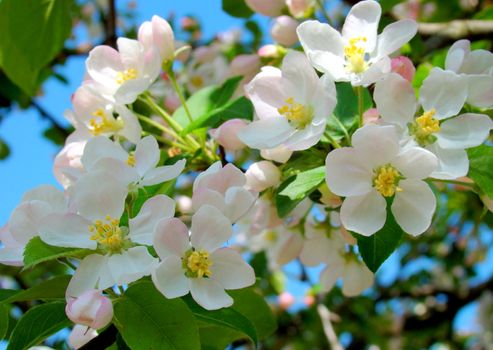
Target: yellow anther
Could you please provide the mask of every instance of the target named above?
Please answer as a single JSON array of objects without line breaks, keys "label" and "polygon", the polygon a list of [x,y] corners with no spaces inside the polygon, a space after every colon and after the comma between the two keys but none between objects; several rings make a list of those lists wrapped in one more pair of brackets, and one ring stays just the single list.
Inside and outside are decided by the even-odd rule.
[{"label": "yellow anther", "polygon": [[420,116],[421,117],[416,118],[416,122],[419,128],[420,135],[427,136],[436,132],[440,131],[440,125],[438,120],[434,118],[436,111],[435,109],[431,109],[431,110],[424,113]]},{"label": "yellow anther", "polygon": [[136,79],[137,77],[137,70],[133,68],[130,68],[123,71],[117,72],[117,76],[116,76],[115,80],[117,84],[122,84],[127,81],[130,80]]},{"label": "yellow anther", "polygon": [[393,196],[397,192],[403,191],[398,187],[398,183],[402,177],[400,173],[391,165],[385,165],[375,170],[375,175],[373,179],[373,184],[376,190],[385,197],[389,197]]},{"label": "yellow anther", "polygon": [[304,129],[312,121],[313,117],[313,108],[299,103],[295,102],[293,97],[290,97],[285,100],[286,104],[282,106],[277,109],[279,113],[285,117],[295,128],[300,129]]},{"label": "yellow anther", "polygon": [[365,47],[361,44],[367,42],[367,38],[363,36],[361,37],[354,37],[350,39],[348,44],[344,48],[344,52],[347,62],[346,67],[348,71],[355,73],[360,73],[364,72],[368,68],[368,64],[365,60]]},{"label": "yellow anther", "polygon": [[103,133],[110,133],[115,132],[123,128],[123,122],[116,120],[112,117],[108,117],[105,111],[101,107],[91,114],[95,117],[89,120],[89,127],[91,132],[95,137]]},{"label": "yellow anther", "polygon": [[211,277],[212,273],[209,268],[214,264],[209,258],[209,252],[202,250],[198,251],[191,251],[186,258],[186,267],[189,273],[189,277],[197,277],[201,278],[205,276],[206,277]]},{"label": "yellow anther", "polygon": [[112,219],[110,215],[105,216],[106,223],[100,220],[96,220],[93,225],[89,226],[89,232],[94,233],[89,239],[96,241],[105,248],[112,252],[118,252],[121,250],[123,241],[124,239],[122,230],[119,226],[119,219]]},{"label": "yellow anther", "polygon": [[129,154],[127,161],[126,161],[129,166],[134,167],[136,163],[135,157],[134,154]]},{"label": "yellow anther", "polygon": [[191,83],[194,87],[199,88],[200,88],[204,86],[204,79],[200,76],[196,75],[198,76],[192,76],[190,80]]},{"label": "yellow anther", "polygon": [[265,240],[271,242],[275,242],[277,239],[277,233],[274,231],[268,231],[265,235]]}]

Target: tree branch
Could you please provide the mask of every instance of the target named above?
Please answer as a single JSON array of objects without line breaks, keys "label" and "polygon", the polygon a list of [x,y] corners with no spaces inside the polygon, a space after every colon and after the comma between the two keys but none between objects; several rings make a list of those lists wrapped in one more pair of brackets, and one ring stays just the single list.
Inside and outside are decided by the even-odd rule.
[{"label": "tree branch", "polygon": [[454,39],[458,39],[478,35],[493,33],[493,20],[453,20],[453,21],[441,23],[418,23],[418,32],[424,36],[432,36],[437,35]]}]

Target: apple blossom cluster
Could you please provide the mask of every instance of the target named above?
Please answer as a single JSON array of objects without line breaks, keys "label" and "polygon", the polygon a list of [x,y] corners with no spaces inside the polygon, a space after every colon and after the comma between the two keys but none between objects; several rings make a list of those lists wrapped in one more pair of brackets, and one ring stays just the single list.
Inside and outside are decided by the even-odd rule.
[{"label": "apple blossom cluster", "polygon": [[[257,54],[243,54],[229,60],[223,48],[237,41],[235,32],[220,36],[212,44],[192,49],[175,41],[172,27],[157,15],[140,27],[137,40],[119,37],[116,48],[98,45],[88,55],[84,80],[72,97],[73,109],[64,114],[75,129],[54,161],[54,173],[63,190],[45,184],[26,193],[1,231],[0,263],[23,267],[34,243],[66,248],[65,261],[75,268],[66,292],[66,314],[76,325],[73,344],[82,344],[113,320],[113,303],[130,284],[149,278],[164,298],[173,299],[190,294],[198,305],[210,311],[233,305],[233,299],[226,291],[255,285],[255,272],[245,259],[250,253],[264,252],[272,274],[294,260],[305,266],[324,266],[316,283],[327,293],[341,280],[344,296],[357,296],[373,284],[375,269],[368,268],[358,240],[376,235],[393,221],[405,232],[415,237],[424,233],[431,225],[437,205],[434,183],[457,181],[469,174],[468,149],[483,144],[489,137],[493,124],[485,110],[493,107],[493,54],[482,50],[471,50],[468,40],[457,41],[448,52],[444,68],[433,67],[418,89],[412,84],[415,69],[409,58],[395,55],[417,32],[417,23],[410,19],[391,23],[378,34],[381,6],[374,0],[359,1],[348,13],[341,32],[326,23],[304,19],[312,16],[315,1],[305,0],[245,1],[254,11],[276,18],[272,30],[272,38],[283,48],[263,46]],[[194,101],[214,87],[224,88],[233,85],[229,100],[204,112]],[[350,121],[340,119],[340,109],[355,109]],[[241,117],[239,102],[250,104],[252,112]],[[230,115],[213,118],[228,103]],[[349,92],[358,106],[344,100],[342,91]],[[182,62],[179,72],[173,64],[178,59]]]}]

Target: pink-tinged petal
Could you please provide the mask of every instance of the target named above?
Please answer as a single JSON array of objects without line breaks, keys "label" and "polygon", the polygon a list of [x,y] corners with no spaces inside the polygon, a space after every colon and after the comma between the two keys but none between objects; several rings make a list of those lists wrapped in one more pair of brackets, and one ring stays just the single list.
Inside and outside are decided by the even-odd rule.
[{"label": "pink-tinged petal", "polygon": [[394,73],[387,76],[387,78],[376,83],[374,93],[374,97],[377,109],[384,121],[398,125],[404,128],[407,124],[413,120],[417,107],[417,103],[414,90],[410,82],[400,76],[400,75]]},{"label": "pink-tinged petal", "polygon": [[378,25],[380,20],[381,12],[381,8],[378,2],[370,0],[360,1],[351,8],[347,16],[342,29],[342,35],[345,40],[350,40],[351,38],[363,36],[367,37],[366,48],[366,52],[372,52],[376,46]]},{"label": "pink-tinged petal", "polygon": [[54,186],[50,185],[42,185],[28,191],[24,194],[22,198],[22,202],[35,200],[47,202],[51,206],[52,210],[60,212],[66,210],[66,199],[64,193]]},{"label": "pink-tinged petal", "polygon": [[425,111],[429,111],[435,109],[436,113],[434,117],[439,120],[454,116],[459,113],[465,102],[467,95],[467,81],[458,75],[450,71],[445,71],[436,67],[431,70],[429,75],[424,81],[420,91],[420,101]]},{"label": "pink-tinged petal", "polygon": [[9,220],[9,229],[14,238],[19,242],[26,244],[30,239],[39,234],[39,225],[41,220],[52,212],[52,208],[47,202],[36,200],[31,200],[33,201],[24,202],[14,209]]},{"label": "pink-tinged petal", "polygon": [[404,177],[414,179],[423,179],[429,176],[438,166],[438,160],[433,153],[420,147],[410,147],[401,151],[392,163]]},{"label": "pink-tinged petal", "polygon": [[138,40],[130,39],[124,37],[120,37],[117,41],[118,51],[120,55],[120,58],[125,68],[132,68],[137,70],[138,75],[142,74],[142,69],[144,68],[143,59],[144,48],[142,44]]},{"label": "pink-tinged petal", "polygon": [[151,169],[155,168],[159,161],[160,157],[160,152],[158,144],[154,136],[149,135],[143,138],[137,143],[134,155],[135,159],[135,167],[140,175],[142,176]]},{"label": "pink-tinged petal", "polygon": [[97,331],[86,326],[78,324],[76,324],[69,335],[68,342],[70,346],[77,350],[85,345],[94,338],[98,335]]},{"label": "pink-tinged petal", "polygon": [[222,246],[232,235],[232,231],[231,222],[216,208],[209,205],[204,205],[192,216],[191,233],[191,242],[193,247],[199,250],[204,250],[211,252]]},{"label": "pink-tinged petal", "polygon": [[277,147],[286,141],[296,130],[291,126],[286,118],[282,117],[273,117],[254,121],[240,131],[238,135],[241,141],[252,148],[259,149],[268,149]]},{"label": "pink-tinged petal", "polygon": [[186,163],[186,159],[182,159],[171,165],[162,166],[152,169],[147,172],[139,183],[142,186],[148,186],[162,183],[177,178],[183,171],[185,167]]},{"label": "pink-tinged petal", "polygon": [[397,223],[399,224],[404,231],[414,236],[421,234],[431,225],[431,221],[436,208],[436,197],[426,182],[407,179],[399,181],[399,186],[402,191],[397,192],[391,208]]},{"label": "pink-tinged petal", "polygon": [[126,138],[132,143],[137,144],[140,139],[142,128],[138,121],[137,117],[129,110],[125,107],[121,106],[118,106],[114,109],[118,112],[119,116],[123,122],[123,129],[119,133]]},{"label": "pink-tinged petal", "polygon": [[467,153],[464,149],[444,149],[439,146],[437,142],[427,147],[438,159],[438,168],[429,176],[431,177],[441,179],[456,179],[467,175],[469,168],[469,161]]},{"label": "pink-tinged petal", "polygon": [[155,258],[148,252],[147,247],[142,246],[139,246],[128,249],[120,254],[114,254],[108,257],[108,268],[116,284],[121,285],[130,283],[150,274],[154,270],[158,263],[158,259]]},{"label": "pink-tinged petal", "polygon": [[384,226],[386,219],[386,202],[383,196],[374,189],[366,194],[361,196],[347,197],[342,204],[340,214],[341,222],[346,229],[360,234],[366,236],[370,236],[379,230]]},{"label": "pink-tinged petal", "polygon": [[23,266],[23,259],[24,245],[15,240],[9,230],[8,225],[4,225],[4,226],[0,228],[0,239],[2,246],[0,250],[0,263],[5,265],[16,266]]},{"label": "pink-tinged petal", "polygon": [[251,209],[255,202],[258,196],[242,187],[231,187],[226,191],[225,195],[224,200],[226,207],[225,211],[223,212],[231,221],[233,223],[239,220]]},{"label": "pink-tinged petal", "polygon": [[437,138],[437,142],[440,147],[446,149],[463,149],[481,145],[488,137],[493,126],[493,121],[487,115],[470,113],[466,113],[454,118],[444,121],[440,126],[440,131],[436,134]]},{"label": "pink-tinged petal", "polygon": [[218,209],[223,213],[225,213],[227,208],[226,209],[226,204],[224,198],[222,194],[216,191],[207,189],[200,189],[195,191],[192,198],[192,207],[194,212],[204,205],[210,205]]},{"label": "pink-tinged petal", "polygon": [[92,223],[92,222],[83,217],[76,214],[63,214],[55,213],[47,216],[39,222],[39,235],[42,240],[48,244],[61,247],[85,248],[90,249],[97,249],[97,243],[95,240],[91,240],[92,233],[88,230]]},{"label": "pink-tinged petal", "polygon": [[340,259],[335,259],[332,263],[327,265],[320,275],[320,283],[323,290],[327,292],[331,290],[334,286],[338,279],[342,277],[344,269],[344,262],[341,257]]},{"label": "pink-tinged petal", "polygon": [[153,245],[159,257],[163,260],[170,256],[175,256],[182,257],[191,247],[189,239],[189,231],[186,225],[182,221],[177,218],[162,219],[156,227],[153,241]]},{"label": "pink-tinged petal", "polygon": [[409,19],[404,19],[390,24],[384,28],[383,32],[378,36],[377,52],[375,53],[379,56],[388,56],[393,53],[399,49],[408,42],[416,35],[418,27],[416,21]]},{"label": "pink-tinged petal", "polygon": [[362,127],[355,132],[352,137],[352,144],[364,161],[365,159],[373,166],[379,166],[388,163],[396,156],[399,151],[399,138],[397,133],[397,129],[393,126],[382,126],[371,124]]},{"label": "pink-tinged petal", "polygon": [[372,187],[372,169],[362,163],[357,151],[354,148],[348,147],[338,149],[334,150],[327,155],[326,160],[326,171],[325,178],[327,185],[333,193],[342,196],[347,196],[362,195],[368,193]]},{"label": "pink-tinged petal", "polygon": [[193,298],[199,305],[208,310],[214,310],[231,306],[233,303],[233,299],[225,292],[223,287],[219,283],[214,280],[210,278],[194,278],[190,280],[190,288],[191,294]]},{"label": "pink-tinged petal", "polygon": [[66,293],[66,298],[74,298],[79,296],[86,291],[94,289],[98,289],[103,290],[114,285],[115,282],[109,272],[107,264],[107,256],[96,254],[92,254],[83,259],[69,283]]},{"label": "pink-tinged petal", "polygon": [[343,284],[342,293],[347,297],[352,297],[360,295],[363,291],[371,287],[374,281],[374,276],[372,272],[363,264],[359,262],[351,260],[347,262],[344,266],[343,277]]},{"label": "pink-tinged petal", "polygon": [[162,60],[169,60],[173,58],[175,49],[174,42],[174,34],[172,29],[169,23],[161,17],[154,15],[152,18],[152,34],[154,43],[158,47],[160,55]]},{"label": "pink-tinged petal", "polygon": [[493,76],[489,75],[467,75],[468,89],[467,102],[472,105],[477,107],[489,109],[493,107]]},{"label": "pink-tinged petal", "polygon": [[108,46],[103,45],[96,47],[90,51],[89,56],[86,61],[86,68],[89,75],[93,80],[100,84],[116,89],[118,85],[115,80],[118,71],[123,71],[125,67],[118,52],[114,49]]},{"label": "pink-tinged petal", "polygon": [[408,57],[404,56],[399,56],[391,59],[391,71],[399,75],[408,81],[411,82],[413,81],[415,73],[416,73],[416,69],[413,64],[413,63]]},{"label": "pink-tinged petal", "polygon": [[129,219],[129,230],[130,228],[129,238],[134,242],[146,245],[152,245],[156,226],[160,220],[174,217],[175,210],[175,201],[165,195],[157,195],[147,200],[143,205],[138,215],[136,217]]},{"label": "pink-tinged petal", "polygon": [[183,268],[181,258],[177,256],[172,255],[165,258],[152,273],[152,279],[155,286],[168,299],[180,297],[186,295],[190,291],[188,278],[185,276],[185,272]]},{"label": "pink-tinged petal", "polygon": [[470,44],[469,40],[460,40],[455,42],[450,48],[447,54],[445,62],[445,69],[450,70],[456,73],[459,73],[461,67],[465,59],[470,53]]},{"label": "pink-tinged petal", "polygon": [[193,190],[194,192],[199,189],[208,189],[216,191],[222,194],[226,192],[228,188],[235,186],[236,187],[243,187],[246,183],[246,178],[243,172],[231,163],[229,163],[223,167],[220,162],[217,162],[212,165],[204,172],[198,175],[194,183]]},{"label": "pink-tinged petal", "polygon": [[220,283],[224,289],[238,289],[247,287],[253,285],[255,282],[255,274],[251,266],[245,262],[239,253],[230,248],[220,248],[209,255],[212,262],[210,269],[212,273],[210,278]]},{"label": "pink-tinged petal", "polygon": [[118,160],[124,162],[126,162],[128,158],[128,153],[122,148],[120,144],[112,141],[108,138],[103,136],[99,136],[91,139],[87,143],[84,149],[84,152],[81,158],[81,161],[86,171],[88,171],[92,169],[97,161],[104,158],[110,158]]},{"label": "pink-tinged petal", "polygon": [[287,97],[285,94],[281,70],[270,66],[262,68],[261,72],[256,75],[249,84],[245,85],[245,94],[253,103],[256,113],[259,119],[269,118],[279,116],[278,108],[284,104]]},{"label": "pink-tinged petal", "polygon": [[124,210],[124,204],[128,191],[125,185],[124,185],[109,173],[101,171],[97,171],[84,174],[73,187],[73,195],[71,205],[77,210],[79,214],[91,220],[96,220],[104,218],[108,215],[115,219],[119,219]]}]

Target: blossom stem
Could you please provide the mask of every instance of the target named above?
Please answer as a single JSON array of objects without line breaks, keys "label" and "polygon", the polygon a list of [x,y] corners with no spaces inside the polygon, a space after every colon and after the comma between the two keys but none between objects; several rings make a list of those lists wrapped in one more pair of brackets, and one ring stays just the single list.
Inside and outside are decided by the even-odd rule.
[{"label": "blossom stem", "polygon": [[176,139],[177,139],[178,142],[174,142],[174,141],[159,137],[155,137],[160,141],[169,145],[172,146],[188,150],[190,150],[190,146],[178,141],[182,138],[174,132],[174,131],[155,121],[150,118],[136,113],[138,119],[164,132],[168,134],[172,137]]},{"label": "blossom stem", "polygon": [[343,132],[344,134],[344,135],[349,147],[351,144],[351,138],[346,127],[345,126],[335,115],[334,118],[336,122]]},{"label": "blossom stem", "polygon": [[68,258],[63,258],[65,259],[61,259],[60,262],[61,262],[69,267],[73,270],[77,270],[77,267],[73,264],[72,263]]},{"label": "blossom stem", "polygon": [[360,127],[364,126],[363,125],[363,116],[364,110],[363,112],[364,106],[363,91],[363,87],[361,86],[357,86],[356,88],[357,92],[358,104],[359,126]]},{"label": "blossom stem", "polygon": [[317,311],[321,320],[323,327],[324,332],[332,350],[342,350],[344,349],[340,343],[332,325],[330,318],[330,311],[326,306],[322,304],[317,304]]},{"label": "blossom stem", "polygon": [[341,145],[326,131],[325,130],[324,134],[328,139],[331,144],[334,148],[341,148]]},{"label": "blossom stem", "polygon": [[193,122],[193,118],[191,113],[187,105],[186,100],[181,89],[176,80],[176,78],[173,70],[172,68],[168,70],[168,75],[174,89],[178,95],[186,114],[191,124]]}]

